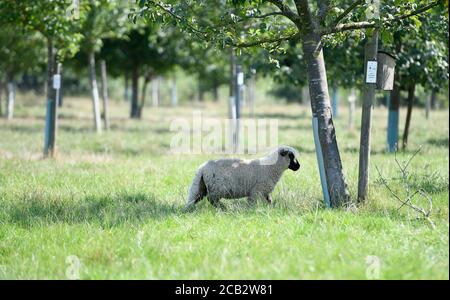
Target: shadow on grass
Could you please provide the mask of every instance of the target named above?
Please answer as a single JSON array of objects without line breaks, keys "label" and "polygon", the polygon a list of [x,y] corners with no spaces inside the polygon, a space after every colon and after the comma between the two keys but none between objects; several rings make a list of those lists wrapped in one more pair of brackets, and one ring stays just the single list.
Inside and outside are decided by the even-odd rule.
[{"label": "shadow on grass", "polygon": [[298,115],[294,115],[278,113],[262,113],[264,114],[258,113],[260,114],[255,114],[255,118],[274,119],[294,120],[298,120],[303,118],[306,117],[302,114]]},{"label": "shadow on grass", "polygon": [[33,124],[9,124],[3,128],[5,129],[3,130],[8,130],[13,132],[16,133],[22,133],[31,134],[42,133],[44,129],[41,127],[36,126]]},{"label": "shadow on grass", "polygon": [[121,193],[101,196],[88,196],[79,199],[69,198],[62,199],[58,197],[49,197],[49,195],[36,194],[28,195],[10,205],[9,209],[7,209],[7,222],[16,224],[25,227],[30,227],[39,226],[43,224],[81,224],[85,223],[96,224],[107,229],[125,223],[140,224],[149,218],[156,219],[162,219],[172,215],[182,213],[182,205],[165,202],[156,199],[154,195],[141,193]]},{"label": "shadow on grass", "polygon": [[449,146],[449,137],[446,137],[442,138],[432,138],[427,140],[427,143],[433,146],[438,147],[444,147],[448,148]]}]

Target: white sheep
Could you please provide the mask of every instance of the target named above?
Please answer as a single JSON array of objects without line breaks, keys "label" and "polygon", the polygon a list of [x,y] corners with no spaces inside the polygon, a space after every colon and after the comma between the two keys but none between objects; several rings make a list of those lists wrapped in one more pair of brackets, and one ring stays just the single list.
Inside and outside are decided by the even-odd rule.
[{"label": "white sheep", "polygon": [[210,160],[200,166],[197,171],[189,190],[186,208],[190,208],[206,196],[211,204],[215,206],[221,206],[220,198],[233,199],[247,197],[250,204],[256,203],[256,199],[261,198],[265,199],[268,203],[272,203],[271,194],[284,171],[288,168],[296,172],[301,166],[296,157],[297,152],[294,148],[287,146],[281,146],[267,156],[257,159],[250,160],[234,159],[228,159]]}]

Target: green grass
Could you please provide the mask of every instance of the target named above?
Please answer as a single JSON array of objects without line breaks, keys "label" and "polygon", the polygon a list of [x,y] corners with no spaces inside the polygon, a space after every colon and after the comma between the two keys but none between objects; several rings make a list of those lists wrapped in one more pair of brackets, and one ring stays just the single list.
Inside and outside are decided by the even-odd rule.
[{"label": "green grass", "polygon": [[[82,279],[141,279],[365,279],[368,271],[367,256],[376,256],[380,259],[380,279],[449,279],[448,159],[449,113],[445,111],[432,112],[432,120],[426,121],[422,110],[415,109],[411,126],[409,151],[397,155],[403,161],[422,144],[422,150],[411,164],[411,180],[415,187],[424,189],[432,196],[434,207],[431,217],[436,225],[435,229],[406,209],[397,210],[398,204],[377,181],[376,165],[389,180],[398,176],[393,155],[385,153],[385,138],[387,111],[381,107],[375,107],[373,122],[373,141],[369,201],[357,210],[331,210],[323,208],[311,130],[310,108],[294,105],[263,104],[257,107],[258,117],[279,117],[280,142],[299,148],[302,167],[299,172],[286,172],[273,195],[275,204],[272,208],[260,202],[256,207],[248,207],[243,200],[226,202],[227,211],[217,211],[204,200],[192,214],[182,211],[188,187],[199,164],[215,155],[169,155],[170,138],[169,121],[175,117],[191,117],[192,107],[146,108],[142,121],[128,120],[128,107],[126,103],[112,102],[112,130],[101,135],[93,133],[89,99],[67,98],[62,110],[58,138],[58,155],[54,160],[42,159],[44,116],[44,104],[31,98],[17,101],[16,117],[13,121],[0,120],[0,278],[66,278],[70,265],[69,256],[76,255],[80,262],[79,274]],[[338,140],[346,176],[353,199],[356,195],[359,134],[357,125],[353,132],[346,129],[346,110],[344,105],[336,122]],[[195,105],[205,116],[225,116],[225,104]],[[391,182],[397,191],[402,192],[398,180]],[[405,114],[403,110],[400,118],[403,125]],[[360,115],[358,110],[356,125]]]}]

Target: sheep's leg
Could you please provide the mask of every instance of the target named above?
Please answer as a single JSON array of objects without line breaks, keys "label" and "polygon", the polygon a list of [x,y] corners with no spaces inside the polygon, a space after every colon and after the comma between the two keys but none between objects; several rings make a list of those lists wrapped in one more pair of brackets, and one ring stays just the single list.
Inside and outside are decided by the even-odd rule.
[{"label": "sheep's leg", "polygon": [[256,204],[257,200],[257,196],[255,194],[251,194],[247,199],[248,205],[250,206],[254,206]]},{"label": "sheep's leg", "polygon": [[222,209],[225,209],[225,206],[219,201],[220,199],[216,197],[214,197],[208,196],[207,198],[208,200],[214,207]]},{"label": "sheep's leg", "polygon": [[270,194],[267,194],[265,197],[266,201],[270,204],[272,204],[272,198]]}]

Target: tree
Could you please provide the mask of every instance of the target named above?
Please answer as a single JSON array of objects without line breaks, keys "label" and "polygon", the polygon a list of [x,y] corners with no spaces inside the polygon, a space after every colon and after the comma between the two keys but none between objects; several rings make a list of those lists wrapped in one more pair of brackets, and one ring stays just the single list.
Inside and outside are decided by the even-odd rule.
[{"label": "tree", "polygon": [[[113,38],[105,39],[103,48],[100,56],[106,60],[113,75],[119,75],[125,72],[131,75],[131,84],[132,88],[130,118],[141,118],[144,105],[147,85],[154,76],[163,74],[175,66],[177,55],[176,51],[179,47],[175,43],[179,40],[176,35],[175,31],[164,32],[160,30],[159,26],[155,24],[145,24],[141,22],[134,25],[129,32],[125,33],[121,39]],[[141,96],[139,100],[139,79],[142,75],[144,78]]]},{"label": "tree", "polygon": [[[48,156],[52,157],[56,151],[57,115],[57,106],[56,91],[53,87],[53,76],[56,72],[57,61],[61,61],[67,56],[72,55],[77,51],[81,37],[78,26],[83,17],[83,10],[79,7],[74,7],[68,2],[63,0],[47,1],[32,0],[14,1],[10,0],[0,2],[0,20],[5,23],[23,27],[28,30],[38,32],[45,38],[47,45],[47,107],[45,137],[44,156]],[[74,22],[73,18],[77,18],[79,22]]]},{"label": "tree", "polygon": [[198,81],[197,89],[199,101],[203,101],[205,91],[211,91],[213,96],[213,100],[217,101],[219,97],[218,92],[219,85],[225,84],[229,82],[228,70],[229,66],[229,56],[214,48],[208,47],[197,41],[192,39],[180,37],[183,41],[181,46],[175,55],[177,56],[176,63],[186,71],[196,76]]},{"label": "tree", "polygon": [[[87,53],[89,70],[89,74],[92,100],[93,104],[94,123],[97,133],[102,133],[99,98],[99,94],[96,76],[96,53],[100,51],[102,46],[102,39],[110,37],[119,37],[124,34],[124,30],[126,30],[125,21],[127,20],[126,9],[122,6],[120,1],[102,0],[90,0],[85,3],[86,16],[82,28],[82,32],[84,36],[81,46],[83,50]],[[104,113],[104,119],[108,115]],[[108,110],[104,107],[104,112]],[[107,123],[106,118],[104,123]]]},{"label": "tree", "polygon": [[[15,78],[23,73],[37,71],[39,70],[39,62],[42,61],[43,53],[45,56],[45,46],[37,33],[24,30],[17,30],[10,24],[6,24],[0,28],[0,43],[2,46],[0,49],[0,83],[3,88],[4,80],[7,82],[8,95],[6,116],[10,120],[13,116],[15,88]],[[3,91],[0,88],[0,95]],[[1,111],[1,102],[0,104],[0,113]]]},{"label": "tree", "polygon": [[444,2],[440,0],[434,1],[410,1],[403,3],[399,1],[386,1],[390,5],[384,5],[382,13],[384,17],[376,21],[359,21],[368,7],[364,0],[350,1],[342,1],[320,0],[316,2],[301,0],[288,1],[278,0],[234,0],[225,3],[221,1],[201,0],[194,3],[189,1],[159,1],[145,0],[140,2],[140,9],[137,15],[150,19],[175,23],[184,30],[207,43],[212,42],[222,46],[227,45],[238,48],[261,47],[277,49],[286,41],[293,41],[302,44],[304,62],[307,67],[312,113],[318,120],[320,145],[321,145],[327,185],[333,208],[349,202],[350,198],[342,167],[330,105],[326,72],[323,54],[324,41],[328,35],[337,34],[336,40],[344,32],[362,29],[369,29],[400,25],[403,20],[424,12]]},{"label": "tree", "polygon": [[412,118],[412,112],[415,99],[415,91],[417,85],[421,85],[431,94],[436,93],[444,88],[449,77],[448,68],[448,16],[435,12],[425,16],[421,16],[412,20],[405,26],[403,30],[395,32],[392,37],[393,43],[385,43],[387,48],[397,56],[396,69],[396,82],[390,98],[390,114],[393,116],[388,119],[394,124],[389,124],[387,128],[391,128],[389,145],[390,151],[395,151],[393,145],[397,144],[398,130],[398,114],[400,103],[400,95],[401,90],[407,90],[407,112],[402,141],[402,149],[407,147],[410,125]]}]

